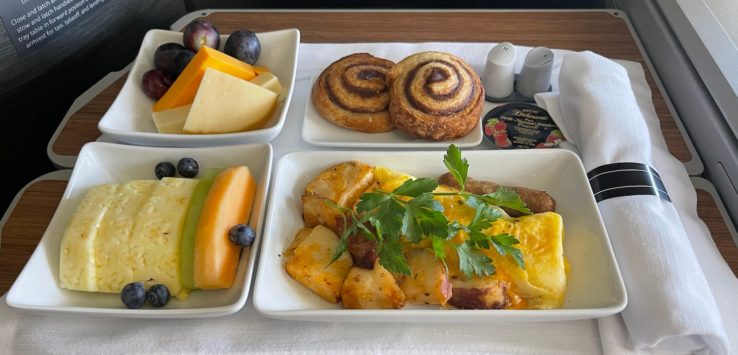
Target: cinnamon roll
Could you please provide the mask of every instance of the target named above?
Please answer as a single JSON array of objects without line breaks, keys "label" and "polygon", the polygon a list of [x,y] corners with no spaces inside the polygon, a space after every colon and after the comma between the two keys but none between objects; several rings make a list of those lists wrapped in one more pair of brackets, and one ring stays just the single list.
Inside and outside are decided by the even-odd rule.
[{"label": "cinnamon roll", "polygon": [[386,76],[389,70],[394,66],[393,62],[364,53],[356,53],[342,58],[333,63],[323,71],[313,86],[311,97],[314,106],[320,115],[336,125],[353,130],[372,133],[392,131],[394,127],[389,117],[388,107],[389,101],[389,95],[386,83]]},{"label": "cinnamon roll", "polygon": [[461,59],[451,54],[440,52],[422,52],[410,56],[395,65],[389,74],[390,98],[389,110],[391,119],[395,126],[413,136],[438,140],[448,140],[464,136],[477,126],[484,101],[484,89],[476,72]]}]

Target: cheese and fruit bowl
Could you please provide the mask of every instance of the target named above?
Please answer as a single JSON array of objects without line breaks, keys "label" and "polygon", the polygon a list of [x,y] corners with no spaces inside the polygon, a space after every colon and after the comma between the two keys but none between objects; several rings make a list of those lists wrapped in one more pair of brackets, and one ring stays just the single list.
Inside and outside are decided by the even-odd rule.
[{"label": "cheese and fruit bowl", "polygon": [[219,51],[220,35],[217,29],[207,21],[196,20],[186,26],[183,35],[184,46],[173,42],[160,45],[154,55],[155,68],[144,73],[141,82],[145,94],[156,101],[153,107],[152,117],[159,133],[182,134],[230,133],[261,129],[270,116],[284,90],[278,78],[265,66],[254,66],[261,53],[261,45],[256,35],[249,30],[238,30],[228,37],[223,52]]},{"label": "cheese and fruit bowl", "polygon": [[206,21],[195,20],[184,28],[184,32],[154,30],[148,31],[124,86],[98,125],[101,132],[121,142],[153,146],[196,146],[237,144],[270,140],[278,134],[284,123],[294,84],[300,32],[294,29],[262,33],[255,33],[246,29],[238,30],[229,35],[220,35],[217,29]]}]

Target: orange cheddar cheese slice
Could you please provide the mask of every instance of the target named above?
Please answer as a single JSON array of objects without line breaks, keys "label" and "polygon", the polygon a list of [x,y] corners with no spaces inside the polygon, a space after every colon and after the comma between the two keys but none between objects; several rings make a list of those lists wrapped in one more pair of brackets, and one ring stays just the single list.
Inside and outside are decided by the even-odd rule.
[{"label": "orange cheddar cheese slice", "polygon": [[191,104],[194,99],[207,68],[211,68],[244,80],[252,80],[256,75],[254,67],[248,64],[212,48],[206,47],[202,47],[167,91],[153,106],[153,112],[157,112],[170,109],[181,106]]},{"label": "orange cheddar cheese slice", "polygon": [[194,286],[200,289],[207,289],[230,288],[234,281],[238,265],[241,248],[230,241],[228,235],[231,228],[235,225],[247,222],[250,214],[256,190],[256,182],[247,166],[237,166],[226,169],[217,175],[203,205],[202,210],[195,233],[193,272]]}]

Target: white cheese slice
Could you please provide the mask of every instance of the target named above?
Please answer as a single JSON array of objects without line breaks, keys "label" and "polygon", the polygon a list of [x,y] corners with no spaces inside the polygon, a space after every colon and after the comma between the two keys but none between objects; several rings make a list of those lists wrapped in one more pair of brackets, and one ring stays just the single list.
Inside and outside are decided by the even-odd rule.
[{"label": "white cheese slice", "polygon": [[97,291],[95,256],[95,243],[98,233],[100,224],[109,206],[116,195],[119,185],[113,184],[97,185],[88,191],[69,222],[62,238],[60,252],[60,283],[62,288],[92,292]]},{"label": "white cheese slice", "polygon": [[207,68],[194,100],[183,129],[184,133],[198,133],[202,134],[215,133],[225,133],[247,131],[261,128],[270,117],[277,102],[277,94],[260,86],[213,69]]},{"label": "white cheese slice", "polygon": [[149,281],[166,285],[172,296],[176,296],[181,291],[179,253],[183,227],[189,203],[198,180],[194,179],[172,178],[163,178],[153,190],[148,199],[138,213],[130,238],[130,242],[128,246],[131,259],[132,273],[133,280],[145,282]]},{"label": "white cheese slice", "polygon": [[182,134],[184,125],[187,119],[191,106],[190,104],[178,107],[167,110],[155,112],[152,113],[153,120],[159,133],[174,134]]},{"label": "white cheese slice", "polygon": [[158,180],[133,180],[122,184],[100,225],[98,236],[95,242],[95,251],[97,286],[98,292],[105,292],[118,293],[128,283],[138,281],[133,279],[132,261],[129,251],[131,235],[135,225],[136,217],[159,182]]},{"label": "white cheese slice", "polygon": [[269,72],[265,72],[250,80],[251,83],[258,85],[275,93],[281,96],[283,92],[283,88],[277,77],[273,74]]}]

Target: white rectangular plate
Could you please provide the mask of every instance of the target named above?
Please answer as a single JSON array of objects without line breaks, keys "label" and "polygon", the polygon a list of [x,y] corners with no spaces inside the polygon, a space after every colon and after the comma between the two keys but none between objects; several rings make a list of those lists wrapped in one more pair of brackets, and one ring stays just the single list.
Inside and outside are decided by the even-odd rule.
[{"label": "white rectangular plate", "polygon": [[[9,306],[28,310],[62,312],[114,317],[171,318],[209,317],[229,314],[240,310],[247,300],[262,228],[266,197],[269,184],[272,161],[272,147],[268,144],[241,145],[207,148],[152,148],[93,142],[85,145],[81,151],[62,199],[39,244],[7,295],[6,301]],[[121,302],[120,295],[66,290],[59,287],[59,259],[61,238],[68,222],[86,193],[92,186],[109,183],[118,183],[133,179],[156,179],[153,166],[162,161],[176,162],[184,156],[192,157],[197,160],[201,171],[210,168],[247,165],[258,184],[249,223],[254,228],[256,237],[252,247],[243,250],[234,284],[230,289],[206,291],[193,291],[187,301],[171,300],[164,308],[156,309],[147,306],[136,310],[126,309]]]},{"label": "white rectangular plate", "polygon": [[[159,45],[171,42],[182,43],[182,33],[173,31],[152,30],[147,33],[122,89],[109,109],[99,122],[98,127],[100,131],[118,141],[131,144],[154,146],[168,146],[191,147],[264,142],[271,140],[278,135],[284,125],[294,86],[300,39],[300,34],[297,28],[256,34],[261,44],[262,52],[256,64],[266,66],[277,76],[284,88],[284,98],[280,101],[271,118],[262,129],[244,132],[221,134],[166,134],[158,133],[152,119],[152,107],[155,101],[145,95],[141,87],[141,79],[144,73],[154,67],[154,54]],[[229,36],[221,35],[221,50]]]},{"label": "white rectangular plate", "polygon": [[505,185],[518,185],[547,191],[557,202],[557,212],[562,215],[565,227],[564,252],[571,265],[565,301],[561,309],[545,310],[471,310],[441,309],[437,306],[410,306],[397,310],[348,310],[327,302],[291,278],[284,269],[281,255],[303,225],[301,196],[307,183],[325,169],[344,161],[357,160],[374,165],[381,165],[419,177],[436,177],[445,172],[442,151],[411,152],[407,151],[387,152],[297,152],[288,154],[281,158],[276,167],[264,232],[265,244],[261,252],[258,271],[255,282],[254,303],[256,309],[267,316],[274,318],[317,321],[398,322],[416,321],[483,322],[508,321],[555,321],[602,317],[617,313],[625,307],[627,300],[623,282],[582,164],[576,155],[566,150],[552,149],[546,150],[494,151],[462,151],[470,164],[469,176],[477,179],[490,180]]},{"label": "white rectangular plate", "polygon": [[[450,144],[454,144],[460,147],[473,147],[479,145],[483,138],[482,127],[480,123],[469,133],[465,136],[454,140],[442,141],[435,141],[413,137],[397,129],[389,132],[377,133],[368,133],[351,130],[335,125],[321,116],[314,107],[310,94],[308,94],[304,117],[302,132],[303,139],[308,143],[316,146],[335,147],[380,148],[431,148],[446,147]],[[497,105],[485,101],[479,121],[490,110]],[[318,77],[318,76],[311,77],[310,91]]]}]

